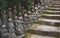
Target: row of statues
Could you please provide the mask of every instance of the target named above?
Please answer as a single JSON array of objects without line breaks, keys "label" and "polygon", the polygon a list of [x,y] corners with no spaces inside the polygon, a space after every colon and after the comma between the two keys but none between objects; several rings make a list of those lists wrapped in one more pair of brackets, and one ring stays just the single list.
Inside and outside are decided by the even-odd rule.
[{"label": "row of statues", "polygon": [[[35,22],[35,20],[37,20],[38,17],[41,17],[39,16],[41,11],[44,10],[45,7],[48,7],[48,5],[50,1],[47,0],[0,0],[0,36],[1,36],[1,38],[24,38],[25,35],[25,28],[27,28],[27,24],[29,24],[32,23],[34,21]],[[47,1],[48,1],[48,2]],[[47,3],[46,2],[47,2]]]}]

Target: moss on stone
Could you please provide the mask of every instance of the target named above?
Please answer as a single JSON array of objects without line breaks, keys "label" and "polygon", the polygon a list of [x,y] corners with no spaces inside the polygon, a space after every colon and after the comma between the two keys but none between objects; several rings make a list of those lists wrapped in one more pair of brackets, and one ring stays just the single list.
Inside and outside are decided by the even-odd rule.
[{"label": "moss on stone", "polygon": [[25,38],[30,38],[32,35],[33,34],[27,33],[26,32]]}]

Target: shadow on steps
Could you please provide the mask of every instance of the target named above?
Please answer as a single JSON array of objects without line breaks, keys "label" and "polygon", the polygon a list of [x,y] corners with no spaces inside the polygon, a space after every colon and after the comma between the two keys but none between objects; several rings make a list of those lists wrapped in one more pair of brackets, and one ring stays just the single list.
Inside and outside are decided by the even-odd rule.
[{"label": "shadow on steps", "polygon": [[56,37],[60,37],[60,33],[58,32],[51,32],[43,31],[33,30],[29,29],[31,30],[28,30],[28,33],[40,35],[47,36]]}]

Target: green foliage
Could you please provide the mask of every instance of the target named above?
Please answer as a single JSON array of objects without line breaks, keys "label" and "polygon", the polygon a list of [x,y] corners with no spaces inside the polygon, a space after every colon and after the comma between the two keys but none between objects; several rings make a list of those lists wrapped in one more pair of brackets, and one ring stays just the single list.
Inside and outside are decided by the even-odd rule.
[{"label": "green foliage", "polygon": [[4,1],[0,1],[0,10],[1,10],[7,6],[7,1],[3,0]]},{"label": "green foliage", "polygon": [[24,3],[20,1],[24,1],[24,2],[27,7],[29,7],[31,3],[30,4],[31,0],[1,0],[0,3],[0,10],[6,7],[6,6],[10,6],[19,4],[23,3],[22,4]]}]

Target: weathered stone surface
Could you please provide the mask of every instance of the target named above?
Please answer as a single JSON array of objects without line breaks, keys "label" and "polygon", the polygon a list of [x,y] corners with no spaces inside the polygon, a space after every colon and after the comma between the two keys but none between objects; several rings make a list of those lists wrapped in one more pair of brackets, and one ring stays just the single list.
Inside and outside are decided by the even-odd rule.
[{"label": "weathered stone surface", "polygon": [[31,38],[56,38],[54,37],[45,36],[37,35],[32,35]]}]

